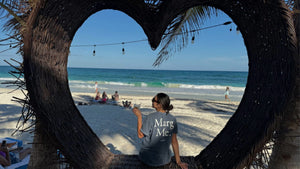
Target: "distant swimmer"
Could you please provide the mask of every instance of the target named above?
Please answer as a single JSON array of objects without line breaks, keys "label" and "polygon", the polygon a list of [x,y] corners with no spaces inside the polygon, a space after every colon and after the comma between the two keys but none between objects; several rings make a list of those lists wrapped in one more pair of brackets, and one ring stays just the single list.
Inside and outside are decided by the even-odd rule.
[{"label": "distant swimmer", "polygon": [[95,87],[94,85],[95,93],[99,92],[98,91],[98,84],[99,83],[95,82]]},{"label": "distant swimmer", "polygon": [[229,98],[229,87],[226,87],[225,94],[224,92],[225,97],[225,101],[231,101]]}]

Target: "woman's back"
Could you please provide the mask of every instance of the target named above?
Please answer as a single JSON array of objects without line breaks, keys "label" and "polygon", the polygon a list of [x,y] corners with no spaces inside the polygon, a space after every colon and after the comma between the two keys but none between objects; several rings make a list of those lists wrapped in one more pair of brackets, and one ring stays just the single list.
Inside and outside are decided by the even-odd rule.
[{"label": "woman's back", "polygon": [[168,113],[156,112],[149,115],[148,116],[145,120],[141,129],[145,136],[142,141],[142,144],[139,155],[141,160],[145,163],[152,166],[158,166],[163,165],[169,162],[171,158],[171,155],[170,146],[172,138],[172,134],[177,134],[178,130],[177,125],[176,118],[170,114]]}]

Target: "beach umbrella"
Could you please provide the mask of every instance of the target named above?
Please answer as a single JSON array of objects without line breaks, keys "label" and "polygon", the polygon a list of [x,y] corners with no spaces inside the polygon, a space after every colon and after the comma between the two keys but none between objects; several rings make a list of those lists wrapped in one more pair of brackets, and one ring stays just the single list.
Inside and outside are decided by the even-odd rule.
[{"label": "beach umbrella", "polygon": [[[70,44],[77,30],[89,16],[104,9],[112,9],[122,11],[135,20],[143,29],[147,37],[151,48],[156,49],[159,45],[168,27],[177,16],[194,7],[201,6],[210,6],[221,10],[231,17],[243,36],[249,59],[249,74],[244,95],[238,108],[224,128],[204,150],[194,157],[190,156],[182,157],[182,161],[187,162],[191,168],[210,168],[214,169],[239,168],[248,167],[255,164],[259,153],[263,151],[265,146],[274,136],[282,134],[282,130],[287,126],[279,126],[283,121],[295,116],[299,111],[299,79],[299,72],[296,72],[300,60],[296,50],[296,34],[289,11],[281,0],[242,1],[224,0],[203,1],[199,0],[173,0],[169,1],[157,0],[152,1],[124,0],[105,0],[83,1],[75,0],[71,1],[41,0],[24,3],[29,7],[23,17],[15,16],[20,24],[19,31],[22,38],[22,44],[21,49],[24,60],[22,64],[29,98],[26,102],[32,109],[36,120],[34,146],[35,153],[31,156],[36,159],[30,161],[29,167],[38,168],[56,168],[57,158],[52,158],[57,154],[56,149],[60,150],[70,165],[75,168],[146,168],[138,159],[136,155],[115,155],[110,152],[87,124],[75,105],[70,92],[67,75],[67,63]],[[162,168],[178,168],[174,162]],[[51,162],[45,163],[46,159]]]}]

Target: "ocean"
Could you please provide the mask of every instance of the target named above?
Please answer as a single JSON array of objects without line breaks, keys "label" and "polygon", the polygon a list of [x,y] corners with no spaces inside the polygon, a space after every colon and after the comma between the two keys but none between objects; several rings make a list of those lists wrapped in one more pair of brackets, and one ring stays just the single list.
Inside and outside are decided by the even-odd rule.
[{"label": "ocean", "polygon": [[[109,95],[113,95],[114,91],[118,91],[120,95],[130,95],[153,96],[159,92],[165,92],[170,96],[176,98],[187,99],[210,100],[220,101],[224,100],[225,87],[230,86],[230,99],[233,101],[240,101],[243,95],[247,80],[248,72],[224,71],[197,71],[175,70],[150,70],[118,69],[90,68],[68,68],[68,73],[69,85],[71,92],[85,92],[94,93],[94,85],[97,80],[98,84],[98,87],[101,92],[105,91]],[[7,66],[0,66],[0,88],[12,88],[6,84],[1,84],[4,82],[15,80],[15,78],[7,72],[14,69],[8,66]]]}]

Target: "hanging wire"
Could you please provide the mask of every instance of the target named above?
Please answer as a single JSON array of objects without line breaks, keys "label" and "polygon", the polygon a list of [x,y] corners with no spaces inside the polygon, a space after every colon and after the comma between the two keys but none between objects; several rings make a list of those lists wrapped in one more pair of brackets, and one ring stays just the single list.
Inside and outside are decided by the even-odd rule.
[{"label": "hanging wire", "polygon": [[[135,43],[144,41],[148,41],[148,39],[140,39],[142,40],[138,40],[123,42],[113,43],[99,44],[94,44],[97,46],[110,46],[117,45],[121,45],[127,43],[125,44],[131,43]],[[73,45],[70,47],[88,47],[93,46],[95,45],[90,45],[86,44],[88,45]]]},{"label": "hanging wire", "polygon": [[[95,48],[97,46],[108,46],[119,45],[123,45],[122,52],[122,54],[125,54],[125,50],[124,46],[125,44],[136,43],[146,41],[148,41],[148,39],[143,39],[139,40],[136,40],[123,42],[111,43],[97,44],[91,45],[87,44],[83,45],[73,45],[70,47],[89,47],[94,46],[93,55],[94,57],[96,53]],[[232,23],[231,21],[228,21],[221,24],[214,25],[197,29],[185,32],[174,34],[177,35],[183,34],[187,33],[194,32],[198,31],[212,28],[225,25],[228,25]],[[9,50],[13,49],[19,45],[17,42],[9,42],[11,43],[2,44],[0,43],[0,46],[9,46],[9,48],[4,50],[0,51],[0,53],[3,53]],[[192,42],[193,43],[195,39],[195,38],[193,35]],[[237,33],[239,33],[239,29],[237,27]],[[172,33],[166,33],[163,35],[167,35]],[[0,41],[1,42],[9,39],[5,39]],[[12,46],[10,45],[15,44],[17,45]],[[230,27],[230,31],[232,30]]]},{"label": "hanging wire", "polygon": [[[131,43],[136,43],[146,41],[148,41],[148,39],[140,39],[142,40],[127,41],[123,42],[111,43],[107,43],[91,45],[87,44],[83,45],[73,45],[70,47],[82,47],[99,46],[110,46],[117,45],[121,45],[125,46],[123,45]],[[174,35],[177,35],[183,34],[187,33],[194,32],[198,31],[212,28],[225,25],[228,25],[232,23],[231,21],[226,21],[228,22],[223,22],[225,23],[210,26],[197,29],[189,31],[178,33]],[[125,49],[123,46],[122,51],[122,53],[125,54]],[[163,35],[167,35],[172,33],[166,33]]]}]

